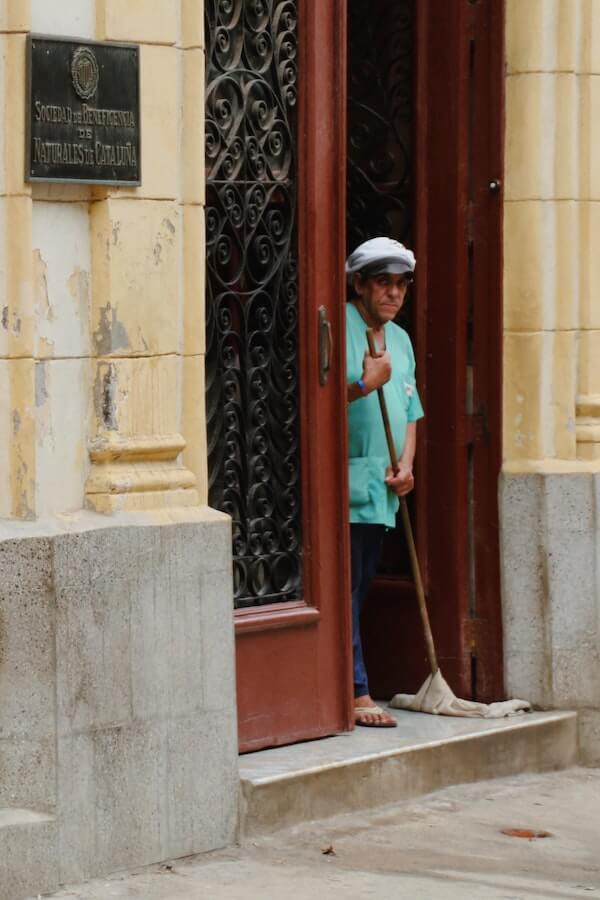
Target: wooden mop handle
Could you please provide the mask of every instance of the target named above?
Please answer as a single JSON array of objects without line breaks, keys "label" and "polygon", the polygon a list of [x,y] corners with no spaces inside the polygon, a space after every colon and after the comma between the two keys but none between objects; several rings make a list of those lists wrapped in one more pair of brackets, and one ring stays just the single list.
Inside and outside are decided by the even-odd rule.
[{"label": "wooden mop handle", "polygon": [[437,657],[425,596],[420,570],[407,503],[405,497],[400,497],[400,506],[402,519],[409,552],[413,576],[415,584],[429,662],[432,675],[435,675],[439,668]]},{"label": "wooden mop handle", "polygon": [[[386,402],[383,390],[383,387],[378,387],[377,393],[386,436],[391,465],[394,475],[398,474],[399,469],[395,447],[388,414]],[[366,334],[371,357],[376,357],[377,351],[373,330],[368,328]]]},{"label": "wooden mop handle", "polygon": [[[424,634],[428,657],[432,675],[436,674],[439,668],[425,596],[409,513],[405,497],[399,497],[400,503],[401,515],[408,547],[413,577],[417,594],[419,608]],[[383,387],[378,387],[377,393],[385,431],[391,465],[394,475],[399,471],[397,458]],[[368,328],[366,333],[370,354],[373,358],[377,352],[373,330]]]}]

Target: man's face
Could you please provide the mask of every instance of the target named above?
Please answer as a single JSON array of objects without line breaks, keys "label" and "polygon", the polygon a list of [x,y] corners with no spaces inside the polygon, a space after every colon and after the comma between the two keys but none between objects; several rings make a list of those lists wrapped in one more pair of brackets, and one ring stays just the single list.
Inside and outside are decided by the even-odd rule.
[{"label": "man's face", "polygon": [[386,273],[364,279],[358,274],[354,279],[354,287],[357,297],[369,319],[371,325],[380,326],[394,319],[402,308],[411,275]]}]

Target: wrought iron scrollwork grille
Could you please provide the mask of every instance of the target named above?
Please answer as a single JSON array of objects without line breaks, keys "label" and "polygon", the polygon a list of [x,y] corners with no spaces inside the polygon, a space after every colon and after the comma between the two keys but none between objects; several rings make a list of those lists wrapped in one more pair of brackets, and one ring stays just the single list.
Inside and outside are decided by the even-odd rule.
[{"label": "wrought iron scrollwork grille", "polygon": [[207,348],[206,375],[209,482],[209,503],[232,515],[235,607],[298,599],[301,588],[301,544],[297,314],[296,164],[297,10],[293,0],[206,0],[207,70],[206,117]]},{"label": "wrought iron scrollwork grille", "polygon": [[350,251],[365,239],[382,235],[390,236],[409,244],[411,235],[412,185],[413,56],[415,0],[348,0],[348,36],[349,42],[348,85],[348,246]]}]

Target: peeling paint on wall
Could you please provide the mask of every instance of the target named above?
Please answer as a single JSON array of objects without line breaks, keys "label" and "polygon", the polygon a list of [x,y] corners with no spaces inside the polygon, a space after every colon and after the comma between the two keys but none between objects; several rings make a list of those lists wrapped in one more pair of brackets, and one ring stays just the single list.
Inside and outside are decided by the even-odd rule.
[{"label": "peeling paint on wall", "polygon": [[94,333],[93,337],[95,346],[99,355],[105,355],[120,349],[125,349],[129,348],[129,338],[126,330],[124,326],[117,318],[117,311],[111,307],[110,301],[106,306],[100,308],[100,319],[98,328]]},{"label": "peeling paint on wall", "polygon": [[77,309],[79,314],[85,319],[89,310],[90,292],[89,286],[90,282],[89,273],[76,268],[68,280],[67,285],[71,297],[77,302]]},{"label": "peeling paint on wall", "polygon": [[118,417],[117,404],[118,382],[116,369],[113,364],[99,364],[94,389],[94,396],[96,416],[103,429],[111,431],[118,431]]},{"label": "peeling paint on wall", "polygon": [[31,485],[31,481],[28,477],[28,468],[27,464],[23,458],[20,449],[17,452],[17,463],[15,475],[15,486],[16,490],[13,489],[14,505],[14,513],[17,518],[28,521],[35,520],[35,511],[31,508],[29,500]]},{"label": "peeling paint on wall", "polygon": [[10,323],[10,311],[9,306],[5,306],[2,308],[1,321],[0,319],[2,327],[6,330],[10,329],[15,336],[19,336],[21,332],[22,322],[21,318],[17,314],[13,312],[12,317],[12,326]]},{"label": "peeling paint on wall", "polygon": [[54,356],[54,352],[55,348],[54,341],[48,339],[44,337],[39,337],[39,355],[42,357],[50,357]]},{"label": "peeling paint on wall", "polygon": [[50,301],[47,274],[47,265],[45,261],[42,257],[39,249],[35,249],[33,253],[34,289],[37,305],[37,311],[39,315],[45,318],[49,321],[53,321],[55,317],[53,308]]},{"label": "peeling paint on wall", "polygon": [[163,243],[166,242],[170,245],[173,245],[176,228],[169,218],[164,218],[161,223],[161,229],[157,236],[153,250],[153,254],[156,266],[159,266],[163,260]]},{"label": "peeling paint on wall", "polygon": [[39,361],[35,364],[34,387],[35,404],[38,411],[37,416],[37,433],[36,435],[38,447],[43,447],[49,442],[53,446],[53,436],[51,416],[51,406],[48,402],[50,393],[48,382],[48,363],[44,361]]},{"label": "peeling paint on wall", "polygon": [[44,405],[48,398],[46,379],[46,366],[44,362],[38,362],[35,367],[35,403],[38,408]]}]

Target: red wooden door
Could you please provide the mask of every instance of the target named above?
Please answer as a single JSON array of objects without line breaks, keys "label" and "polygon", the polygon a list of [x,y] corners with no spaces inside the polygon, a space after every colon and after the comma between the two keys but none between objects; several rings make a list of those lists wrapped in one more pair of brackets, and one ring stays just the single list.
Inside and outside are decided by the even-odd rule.
[{"label": "red wooden door", "polygon": [[[237,595],[242,597],[235,614],[239,738],[241,752],[328,735],[351,727],[351,656],[345,429],[345,368],[342,350],[344,328],[345,188],[345,95],[336,88],[344,82],[345,0],[277,0],[264,4],[232,4],[232,13],[209,0],[208,157],[212,165],[208,176],[209,302],[213,304],[209,339],[216,348],[228,341],[224,361],[209,371],[208,397],[226,378],[232,356],[238,370],[231,392],[235,396],[241,382],[239,408],[216,401],[209,412],[209,465],[226,467],[220,505],[232,514],[234,525],[234,564]],[[274,578],[270,579],[283,541],[295,542],[294,525],[276,523],[269,510],[258,522],[254,498],[258,489],[265,507],[278,507],[287,500],[286,476],[298,489],[302,514],[296,553],[300,574],[293,586],[272,597]],[[251,330],[249,311],[270,291],[281,309],[281,291],[285,292],[284,324],[297,315],[298,325],[277,338],[269,325],[258,339],[254,331],[233,345],[223,329]],[[280,247],[295,206],[297,211],[290,243],[293,267],[285,259],[283,277],[275,289],[268,270],[257,290],[253,277],[271,247]],[[271,208],[250,209],[253,221],[234,230],[227,217],[229,207],[258,189]],[[219,153],[229,121],[237,132],[226,133],[223,155],[241,133],[243,116],[248,117],[239,153],[252,153],[246,170],[232,151],[232,162],[223,177]],[[277,459],[290,427],[285,417],[297,409],[299,454]],[[227,415],[246,424],[246,445],[236,450],[239,429],[228,439]],[[294,379],[297,372],[299,388],[294,396],[280,386],[282,378]],[[253,355],[244,348],[260,342],[259,361],[246,378],[244,366],[255,366]],[[230,275],[235,254],[242,257],[241,276]],[[294,147],[282,150],[292,131],[291,121],[295,119]],[[291,309],[288,298],[297,283],[298,304]],[[295,155],[298,170],[288,176],[286,167]],[[325,380],[320,369],[329,354],[330,367]],[[277,390],[284,397],[271,402],[268,392]],[[277,552],[266,552],[266,532]],[[218,316],[227,300],[225,327]],[[239,585],[251,580],[255,595]],[[254,380],[263,396],[255,399]],[[255,445],[271,440],[270,449]]]},{"label": "red wooden door", "polygon": [[[501,459],[501,271],[503,95],[503,0],[461,0],[442,4],[434,0],[403,4],[413,16],[414,51],[410,62],[414,87],[412,95],[412,241],[417,254],[416,292],[410,325],[416,349],[418,381],[427,415],[420,428],[413,507],[432,623],[441,669],[458,695],[490,700],[503,696],[498,533],[497,490]],[[417,690],[427,673],[427,663],[412,581],[404,556],[402,535],[398,531],[388,540],[388,571],[383,571],[375,584],[364,624],[366,658],[374,693],[383,698],[397,691]]]}]

